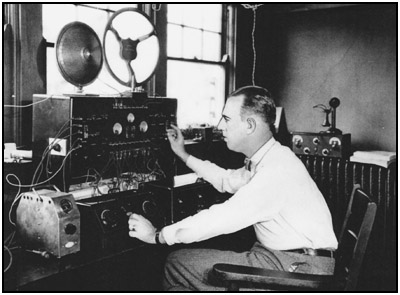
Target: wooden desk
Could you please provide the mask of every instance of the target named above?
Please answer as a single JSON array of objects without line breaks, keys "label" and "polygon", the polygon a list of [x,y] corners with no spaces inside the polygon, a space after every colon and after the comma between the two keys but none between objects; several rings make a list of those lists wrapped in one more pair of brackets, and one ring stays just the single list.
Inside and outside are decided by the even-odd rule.
[{"label": "wooden desk", "polygon": [[[167,247],[154,245],[148,245],[138,242],[136,247],[115,253],[104,253],[98,252],[86,253],[80,252],[63,257],[59,259],[55,258],[45,259],[39,255],[21,250],[13,250],[13,262],[11,267],[4,275],[3,291],[161,291],[162,271],[165,261]],[[8,263],[7,255],[4,255],[4,263]]]}]

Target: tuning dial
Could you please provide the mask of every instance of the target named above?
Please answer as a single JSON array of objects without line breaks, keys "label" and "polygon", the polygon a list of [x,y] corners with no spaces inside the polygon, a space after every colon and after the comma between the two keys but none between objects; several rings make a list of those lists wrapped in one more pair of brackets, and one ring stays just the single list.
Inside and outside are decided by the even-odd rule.
[{"label": "tuning dial", "polygon": [[306,147],[303,149],[304,154],[310,154],[311,150],[310,152],[310,148]]},{"label": "tuning dial", "polygon": [[113,133],[116,135],[120,135],[122,132],[122,125],[119,123],[115,123],[113,127]]},{"label": "tuning dial", "polygon": [[129,113],[127,117],[127,121],[130,123],[134,122],[135,118],[134,114],[130,113]]},{"label": "tuning dial", "polygon": [[149,216],[153,216],[155,213],[156,209],[156,205],[152,202],[148,200],[145,200],[142,205],[142,209],[144,213],[145,214]]},{"label": "tuning dial", "polygon": [[118,225],[118,221],[117,218],[116,213],[108,209],[106,209],[102,211],[100,216],[102,222],[105,226],[114,227]]},{"label": "tuning dial", "polygon": [[139,128],[142,133],[146,133],[148,129],[148,125],[146,121],[142,121],[139,126]]}]

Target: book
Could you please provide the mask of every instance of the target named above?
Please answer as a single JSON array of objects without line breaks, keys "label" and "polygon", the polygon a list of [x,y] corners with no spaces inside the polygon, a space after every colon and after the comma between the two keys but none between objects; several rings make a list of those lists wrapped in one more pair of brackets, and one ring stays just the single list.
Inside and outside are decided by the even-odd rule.
[{"label": "book", "polygon": [[372,150],[374,151],[358,151],[354,152],[350,159],[351,162],[356,162],[369,164],[373,164],[387,168],[388,168],[389,165],[397,160],[397,156],[395,152]]}]

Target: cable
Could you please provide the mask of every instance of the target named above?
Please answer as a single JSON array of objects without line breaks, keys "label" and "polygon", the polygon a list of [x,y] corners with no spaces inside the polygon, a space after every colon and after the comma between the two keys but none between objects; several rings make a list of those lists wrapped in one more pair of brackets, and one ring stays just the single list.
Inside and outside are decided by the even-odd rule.
[{"label": "cable", "polygon": [[21,108],[30,107],[36,104],[42,103],[43,102],[53,97],[53,95],[50,96],[44,99],[34,103],[27,105],[4,105],[4,107],[17,108]]},{"label": "cable", "polygon": [[253,20],[252,39],[253,58],[252,81],[253,86],[255,86],[255,77],[256,59],[256,55],[255,38],[256,20],[256,10],[257,12],[257,8],[265,4],[248,5],[250,4],[242,4],[243,7],[247,9],[252,9],[253,11]]},{"label": "cable", "polygon": [[123,95],[124,94],[117,89],[106,82],[102,80],[99,78],[97,78],[98,80],[110,88],[116,91],[118,93],[115,95],[119,95],[121,98]]},{"label": "cable", "polygon": [[11,251],[7,246],[3,245],[3,249],[6,250],[10,257],[10,260],[7,266],[3,271],[4,273],[8,271],[10,268],[12,264],[13,260],[13,256]]},{"label": "cable", "polygon": [[[67,128],[67,124],[72,120],[68,120],[63,124],[55,136],[52,142],[50,142],[48,146],[45,149],[42,155],[41,161],[39,163],[36,169],[32,178],[32,183],[31,181],[32,186],[37,181],[36,178],[37,176],[39,180],[43,168],[42,166],[43,162],[46,157],[51,150],[51,149],[57,142],[61,140],[61,139],[57,138],[71,127],[68,126]],[[39,167],[40,168],[40,172],[38,175]]]},{"label": "cable", "polygon": [[[39,183],[37,183],[29,185],[20,185],[20,187],[29,188],[40,185],[44,184],[54,178],[61,170],[65,164],[66,160],[72,152],[80,148],[80,146],[79,146],[70,150],[64,158],[64,159],[61,165],[57,171],[49,178]],[[7,182],[11,185],[14,186],[18,186],[8,180],[8,176],[14,174],[8,174],[6,177]]]}]

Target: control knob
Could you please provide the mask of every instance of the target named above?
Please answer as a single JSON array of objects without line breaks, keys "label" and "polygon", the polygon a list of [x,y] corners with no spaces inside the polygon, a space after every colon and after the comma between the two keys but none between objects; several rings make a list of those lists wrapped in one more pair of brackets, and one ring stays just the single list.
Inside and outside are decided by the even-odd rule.
[{"label": "control knob", "polygon": [[71,235],[75,233],[77,231],[77,227],[74,225],[70,223],[69,223],[65,226],[64,230],[67,235]]},{"label": "control knob", "polygon": [[102,223],[106,226],[111,227],[116,227],[118,224],[118,220],[115,212],[108,209],[106,209],[102,211],[100,216],[101,218]]},{"label": "control knob", "polygon": [[302,146],[303,138],[301,136],[297,135],[296,134],[293,138],[293,140],[292,140],[294,144],[297,148],[300,148]]},{"label": "control knob", "polygon": [[314,139],[313,137],[313,143],[316,145],[318,145],[320,142],[319,138],[315,137]]},{"label": "control knob", "polygon": [[322,152],[323,156],[325,156],[329,155],[330,151],[327,149],[323,149]]}]

